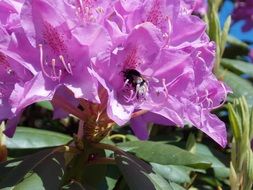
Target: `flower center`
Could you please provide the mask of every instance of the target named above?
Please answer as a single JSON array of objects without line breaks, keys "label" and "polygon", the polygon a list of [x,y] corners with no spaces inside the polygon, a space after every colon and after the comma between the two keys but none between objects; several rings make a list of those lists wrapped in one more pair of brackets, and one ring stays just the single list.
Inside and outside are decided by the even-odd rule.
[{"label": "flower center", "polygon": [[155,0],[153,3],[153,5],[151,9],[148,14],[147,19],[147,21],[152,23],[157,26],[161,25],[161,24],[164,20],[164,18],[161,11],[161,6],[159,1],[157,0]]},{"label": "flower center", "polygon": [[104,9],[102,7],[98,6],[96,6],[96,0],[76,0],[77,13],[78,17],[79,15],[83,21],[88,22],[95,22],[97,16],[104,13]]},{"label": "flower center", "polygon": [[[44,24],[43,39],[43,43],[45,44],[47,52],[46,58],[47,58],[53,55],[48,63],[48,60],[44,60],[44,51],[43,44],[38,44],[40,55],[40,65],[43,72],[45,76],[52,79],[53,81],[60,80],[63,73],[64,72],[72,75],[73,74],[71,65],[66,45],[65,46],[64,36],[57,31],[52,25],[46,22]],[[50,53],[50,49],[51,51],[53,53]]]},{"label": "flower center", "polygon": [[147,15],[146,21],[149,22],[153,23],[156,26],[162,30],[164,39],[165,39],[165,43],[167,44],[169,40],[169,37],[172,32],[172,26],[171,21],[168,15],[165,15],[162,9],[163,7],[163,5],[161,5],[161,1],[159,0],[155,0],[153,3],[151,8]]}]

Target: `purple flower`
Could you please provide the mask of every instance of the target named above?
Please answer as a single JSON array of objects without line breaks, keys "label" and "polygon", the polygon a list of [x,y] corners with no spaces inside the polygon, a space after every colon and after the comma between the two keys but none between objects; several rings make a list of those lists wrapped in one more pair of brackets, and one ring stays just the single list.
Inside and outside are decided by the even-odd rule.
[{"label": "purple flower", "polygon": [[15,130],[15,127],[17,123],[22,110],[20,110],[17,112],[13,111],[12,102],[10,101],[10,97],[12,93],[16,86],[16,85],[23,86],[32,78],[31,72],[24,67],[22,62],[16,54],[7,50],[10,41],[10,37],[5,29],[0,27],[1,38],[0,41],[0,122],[6,119],[11,119],[7,123],[7,128],[5,132],[7,136],[12,136]]},{"label": "purple flower", "polygon": [[[117,34],[122,38],[115,38],[113,46],[115,48],[112,52],[110,57],[101,54],[98,58],[94,66],[94,74],[106,90],[107,89],[109,98],[107,112],[110,118],[120,125],[125,124],[137,112],[144,110],[149,113],[165,119],[179,126],[183,126],[186,123],[191,123],[207,134],[222,146],[226,146],[226,129],[224,123],[218,119],[218,117],[210,113],[211,110],[219,106],[226,99],[227,89],[222,82],[218,81],[212,72],[215,52],[215,46],[209,39],[205,32],[206,27],[202,20],[195,16],[191,15],[191,10],[187,11],[182,1],[160,1],[156,0],[143,2],[139,1],[131,2],[122,0],[115,4],[117,15],[110,22],[113,29],[113,34]],[[141,119],[136,117],[131,120],[134,130],[142,140],[147,138],[147,134],[146,123],[151,120]],[[137,127],[136,123],[141,127]]]},{"label": "purple flower", "polygon": [[201,15],[205,15],[203,14],[207,13],[208,5],[207,0],[196,0],[195,7],[194,8],[194,12],[200,14]]},{"label": "purple flower", "polygon": [[232,17],[235,22],[241,21],[243,20],[244,22],[244,24],[242,28],[243,32],[251,30],[253,27],[253,1],[251,0],[237,0],[235,4],[235,9],[233,13]]},{"label": "purple flower", "polygon": [[[141,0],[133,1],[117,0],[113,1],[71,0],[16,0],[12,7],[18,22],[9,22],[11,14],[7,15],[6,19],[0,15],[0,19],[12,38],[0,36],[0,47],[4,46],[2,59],[7,57],[8,63],[12,63],[16,74],[8,88],[8,93],[3,90],[6,98],[0,98],[3,103],[2,110],[9,110],[1,120],[6,119],[13,125],[9,130],[13,133],[19,116],[23,109],[33,103],[46,100],[52,101],[55,109],[55,117],[65,116],[66,112],[74,114],[81,119],[100,127],[99,121],[104,128],[112,120],[121,126],[129,120],[135,133],[142,139],[146,139],[148,135],[146,125],[150,122],[182,126],[187,123],[193,124],[212,138],[222,146],[226,145],[226,135],[225,124],[209,111],[218,107],[226,98],[227,90],[223,83],[217,80],[212,72],[215,53],[215,45],[209,39],[205,32],[206,26],[204,22],[196,16],[191,15],[197,6],[194,1],[178,0]],[[77,108],[78,103],[85,108],[90,107],[91,112],[95,110],[96,114],[86,113]],[[20,74],[21,68],[29,73],[27,77]],[[6,82],[4,73],[8,72],[3,70],[1,82]],[[20,9],[18,5],[23,5]]]},{"label": "purple flower", "polygon": [[19,18],[22,5],[24,1],[25,0],[2,0],[0,3],[0,22],[3,27],[8,31],[13,30],[13,28],[17,27],[20,23],[20,18]]},{"label": "purple flower", "polygon": [[[74,93],[75,98],[82,98],[94,102],[100,102],[97,92],[97,82],[94,77],[90,74],[90,68],[91,61],[96,61],[96,55],[100,53],[109,54],[110,42],[110,38],[103,26],[85,19],[81,19],[80,14],[76,12],[79,7],[75,7],[67,1],[57,0],[39,0],[33,1],[25,0],[18,16],[19,20],[17,25],[10,30],[11,38],[7,40],[9,44],[6,51],[10,52],[15,55],[20,62],[21,66],[31,72],[33,76],[24,83],[13,81],[10,90],[6,96],[8,100],[0,100],[7,102],[11,112],[15,117],[7,115],[0,119],[8,119],[12,126],[7,129],[10,136],[12,136],[18,121],[18,117],[24,108],[36,102],[47,100],[52,100],[58,88],[65,87]],[[63,114],[58,112],[58,108],[56,107],[55,117]],[[0,44],[4,43],[5,39],[1,36]],[[60,104],[66,104],[63,100]],[[90,2],[85,0],[86,5]],[[7,103],[3,106],[8,107]]]},{"label": "purple flower", "polygon": [[74,93],[76,98],[83,98],[95,102],[99,102],[97,91],[97,81],[90,75],[89,67],[91,60],[95,58],[97,53],[105,53],[110,45],[110,39],[107,33],[103,27],[97,24],[80,22],[74,18],[70,20],[74,14],[74,9],[70,6],[62,1],[39,0],[37,1],[25,1],[24,5],[21,12],[21,24],[23,28],[14,32],[13,37],[14,44],[11,45],[11,50],[18,53],[26,62],[26,67],[30,69],[35,76],[32,80],[23,87],[17,86],[12,94],[11,99],[14,103],[17,111],[35,102],[47,100],[52,100],[55,92],[60,86],[65,86]]},{"label": "purple flower", "polygon": [[207,13],[208,5],[208,4],[207,0],[184,0],[180,3],[182,3],[182,9],[185,11],[189,12],[193,12],[194,14],[203,15]]}]

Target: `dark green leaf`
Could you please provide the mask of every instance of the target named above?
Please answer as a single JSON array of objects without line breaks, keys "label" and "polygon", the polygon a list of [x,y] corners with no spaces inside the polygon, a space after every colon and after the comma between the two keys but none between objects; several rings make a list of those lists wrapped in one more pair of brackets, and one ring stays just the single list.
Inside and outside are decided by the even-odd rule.
[{"label": "dark green leaf", "polygon": [[169,181],[174,182],[181,184],[184,183],[188,183],[190,182],[190,178],[189,175],[192,170],[195,170],[193,169],[185,166],[167,165],[162,165],[155,163],[151,163],[153,169],[157,174],[161,175],[161,176]]},{"label": "dark green leaf", "polygon": [[211,151],[206,145],[201,144],[197,143],[199,144],[196,144],[196,154],[201,155],[201,156],[206,158],[207,161],[212,163],[212,167],[214,170],[215,176],[218,178],[223,179],[229,177],[229,168],[228,168],[217,158],[214,155]]},{"label": "dark green leaf", "polygon": [[250,48],[249,49],[249,45],[242,41],[237,38],[236,38],[233,36],[229,35],[227,41],[228,39],[228,43],[233,46],[235,46],[241,49],[243,49],[247,52],[248,52]]},{"label": "dark green leaf", "polygon": [[10,138],[6,139],[6,145],[8,149],[26,149],[41,148],[52,147],[62,145],[68,143],[72,138],[68,136],[63,134],[50,131],[37,129],[25,127],[18,127],[13,138]]},{"label": "dark green leaf", "polygon": [[22,180],[18,185],[16,185],[14,189],[16,190],[20,190],[31,189],[33,187],[37,189],[35,190],[46,190],[43,185],[43,183],[40,177],[35,173],[28,173],[24,178],[23,182]]},{"label": "dark green leaf", "polygon": [[[63,175],[64,167],[64,159],[63,154],[59,153],[55,153],[51,148],[50,150],[45,150],[25,158],[15,167],[8,172],[0,182],[0,188],[19,188],[28,189],[24,187],[35,187],[38,189],[58,189],[60,184],[60,180]],[[7,163],[6,168],[9,164]]]},{"label": "dark green leaf", "polygon": [[74,180],[69,183],[71,184],[68,184],[62,187],[61,189],[64,190],[95,190],[95,188],[91,187],[90,186],[85,184],[81,184],[80,182],[76,181],[75,182]]},{"label": "dark green leaf", "polygon": [[165,190],[163,189],[169,190],[173,190],[173,188],[170,183],[168,183],[165,179],[158,175],[153,172],[151,166],[147,164],[143,161],[138,159],[131,155],[123,154],[125,155],[116,154],[115,159],[118,166],[124,177],[130,188],[130,189],[134,190],[138,189],[153,190]]},{"label": "dark green leaf", "polygon": [[164,165],[183,165],[192,167],[197,168],[207,168],[211,166],[210,162],[206,161],[206,158],[201,156],[195,155],[185,150],[172,145],[148,141],[131,141],[133,142],[120,143],[117,145],[121,148],[126,151],[132,152],[133,153],[138,157],[147,161],[150,162],[158,163]]},{"label": "dark green leaf", "polygon": [[228,69],[239,74],[246,74],[252,77],[253,77],[253,64],[251,63],[246,62],[238,60],[228,59],[224,58],[223,60],[222,58],[221,64],[223,67]]},{"label": "dark green leaf", "polygon": [[247,44],[232,36],[228,36],[227,40],[228,44],[228,46],[226,48],[224,53],[224,57],[231,58],[237,58],[239,56],[248,55],[249,51],[250,50],[248,45]]},{"label": "dark green leaf", "polygon": [[107,165],[107,167],[106,176],[105,176],[103,181],[102,182],[98,184],[98,188],[96,189],[103,190],[112,190],[115,186],[118,180],[121,180],[121,174],[117,166],[115,165]]},{"label": "dark green leaf", "polygon": [[219,74],[220,78],[222,78],[227,85],[232,89],[233,93],[229,95],[230,99],[237,98],[242,97],[240,96],[245,96],[246,99],[250,107],[251,106],[252,108],[253,102],[253,88],[252,84],[248,81],[229,71],[225,70],[220,70]]},{"label": "dark green leaf", "polygon": [[236,140],[240,139],[242,135],[241,133],[240,122],[238,118],[238,116],[235,111],[233,107],[229,102],[227,106],[228,110],[228,114],[231,128],[232,128],[233,133],[234,137]]}]

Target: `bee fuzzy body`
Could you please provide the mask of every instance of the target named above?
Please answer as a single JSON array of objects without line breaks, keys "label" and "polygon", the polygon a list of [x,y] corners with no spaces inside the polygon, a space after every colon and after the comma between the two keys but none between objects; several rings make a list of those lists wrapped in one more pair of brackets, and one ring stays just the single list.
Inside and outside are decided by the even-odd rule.
[{"label": "bee fuzzy body", "polygon": [[148,86],[147,82],[144,78],[140,73],[140,72],[134,69],[126,69],[124,72],[123,70],[124,78],[125,83],[133,88],[136,94],[136,98],[139,99],[141,97],[145,97],[145,96],[148,91]]}]

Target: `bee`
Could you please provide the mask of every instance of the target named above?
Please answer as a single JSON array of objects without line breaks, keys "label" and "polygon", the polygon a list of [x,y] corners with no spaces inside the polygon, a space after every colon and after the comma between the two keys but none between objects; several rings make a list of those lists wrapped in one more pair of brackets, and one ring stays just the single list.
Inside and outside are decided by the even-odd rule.
[{"label": "bee", "polygon": [[144,97],[148,90],[148,86],[147,82],[140,73],[140,72],[134,69],[127,69],[123,71],[124,77],[124,82],[129,85],[133,88],[136,94],[136,98],[139,99],[141,95],[142,97]]}]

